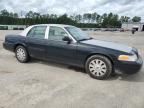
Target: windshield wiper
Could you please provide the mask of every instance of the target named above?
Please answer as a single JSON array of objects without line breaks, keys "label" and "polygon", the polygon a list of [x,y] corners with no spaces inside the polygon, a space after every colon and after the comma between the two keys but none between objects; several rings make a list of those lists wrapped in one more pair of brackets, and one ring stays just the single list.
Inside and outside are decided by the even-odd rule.
[{"label": "windshield wiper", "polygon": [[91,38],[86,38],[78,40],[78,41],[82,41],[94,39],[90,37]]}]

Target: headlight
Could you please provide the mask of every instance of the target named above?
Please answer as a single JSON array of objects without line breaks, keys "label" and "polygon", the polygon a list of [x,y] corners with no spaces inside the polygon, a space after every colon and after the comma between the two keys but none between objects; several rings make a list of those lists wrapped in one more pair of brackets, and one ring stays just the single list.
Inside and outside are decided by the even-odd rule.
[{"label": "headlight", "polygon": [[137,55],[135,54],[133,55],[120,55],[118,58],[118,60],[123,61],[136,61],[137,59]]}]

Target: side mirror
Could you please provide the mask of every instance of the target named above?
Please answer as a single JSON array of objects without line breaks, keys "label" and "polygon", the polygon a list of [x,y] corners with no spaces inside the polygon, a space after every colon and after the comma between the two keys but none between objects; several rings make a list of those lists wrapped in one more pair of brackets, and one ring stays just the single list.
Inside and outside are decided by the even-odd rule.
[{"label": "side mirror", "polygon": [[67,36],[66,36],[61,40],[68,42],[68,44],[71,43],[72,39],[71,39]]}]

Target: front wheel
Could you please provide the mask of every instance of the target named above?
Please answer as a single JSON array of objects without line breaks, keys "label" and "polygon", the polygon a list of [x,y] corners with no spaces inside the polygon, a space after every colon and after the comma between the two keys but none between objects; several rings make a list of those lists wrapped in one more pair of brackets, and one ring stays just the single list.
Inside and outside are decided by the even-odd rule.
[{"label": "front wheel", "polygon": [[22,63],[24,63],[28,62],[30,58],[26,49],[24,48],[26,47],[21,46],[17,46],[15,51],[15,55],[18,61]]},{"label": "front wheel", "polygon": [[112,67],[113,69],[111,61],[106,57],[105,56],[97,55],[93,55],[95,56],[91,56],[91,57],[87,59],[85,66],[85,69],[88,74],[93,78],[100,80],[103,80],[109,77],[112,72]]}]

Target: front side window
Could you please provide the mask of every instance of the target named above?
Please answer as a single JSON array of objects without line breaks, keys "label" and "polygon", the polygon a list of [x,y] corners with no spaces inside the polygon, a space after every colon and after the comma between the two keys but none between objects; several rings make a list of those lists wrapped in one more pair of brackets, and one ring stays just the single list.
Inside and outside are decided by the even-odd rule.
[{"label": "front side window", "polygon": [[69,35],[64,31],[65,30],[59,27],[50,27],[49,31],[49,35],[48,39],[51,40],[62,41],[63,38]]},{"label": "front side window", "polygon": [[46,38],[45,37],[45,33],[47,26],[36,26],[38,27],[33,27],[29,32],[27,35],[27,37],[37,38],[42,39]]}]

